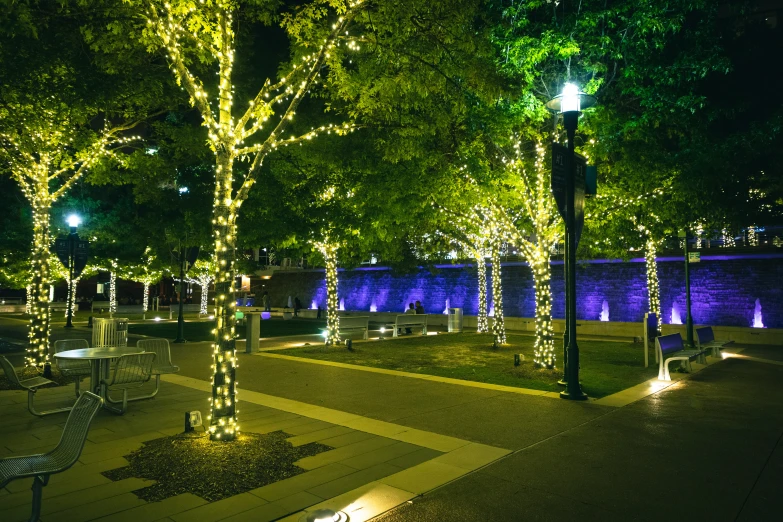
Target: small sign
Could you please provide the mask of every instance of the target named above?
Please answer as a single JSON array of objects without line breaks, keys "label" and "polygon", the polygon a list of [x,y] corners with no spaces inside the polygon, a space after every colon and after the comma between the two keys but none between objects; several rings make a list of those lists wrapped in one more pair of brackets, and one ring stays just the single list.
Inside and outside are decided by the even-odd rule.
[{"label": "small sign", "polygon": [[[566,200],[568,172],[571,154],[568,148],[556,143],[552,143],[552,167],[551,188],[561,217],[566,220]],[[576,244],[578,245],[584,223],[584,205],[586,186],[587,160],[579,154],[574,154],[575,163],[574,178],[574,200]]]},{"label": "small sign", "polygon": [[700,252],[688,252],[688,262],[691,263],[696,263],[700,262]]}]

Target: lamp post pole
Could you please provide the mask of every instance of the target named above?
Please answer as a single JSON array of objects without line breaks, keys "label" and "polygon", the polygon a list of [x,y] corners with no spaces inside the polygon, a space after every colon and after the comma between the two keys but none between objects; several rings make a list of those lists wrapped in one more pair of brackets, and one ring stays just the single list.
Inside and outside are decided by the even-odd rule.
[{"label": "lamp post pole", "polygon": [[559,210],[565,221],[565,254],[564,258],[565,272],[566,312],[564,343],[564,376],[559,383],[566,388],[560,394],[561,398],[573,400],[585,400],[588,396],[582,391],[579,379],[580,366],[576,327],[576,252],[578,244],[578,234],[581,229],[583,216],[581,208],[584,188],[580,188],[580,215],[578,224],[576,213],[576,161],[574,141],[581,109],[592,106],[595,102],[595,98],[579,90],[573,83],[566,83],[561,94],[545,104],[550,111],[561,114],[568,139],[568,153],[557,153],[562,160],[557,169],[558,175],[556,180],[556,167],[553,155],[553,172],[552,183],[553,191]]},{"label": "lamp post pole", "polygon": [[576,252],[577,248],[576,239],[575,204],[575,169],[574,140],[580,112],[576,110],[563,111],[563,120],[568,139],[569,159],[566,181],[566,239],[567,243],[565,263],[566,267],[566,330],[568,338],[566,369],[566,389],[561,392],[561,397],[573,400],[583,400],[588,397],[581,389],[579,378],[579,354],[576,331]]},{"label": "lamp post pole", "polygon": [[683,229],[680,235],[683,237],[685,264],[685,275],[686,297],[686,336],[687,344],[692,347],[694,346],[693,333],[693,323],[691,311],[691,302],[690,279],[689,267],[690,263],[689,257],[688,244],[687,229]]},{"label": "lamp post pole", "polygon": [[68,266],[69,273],[68,282],[68,295],[66,317],[67,319],[65,327],[68,328],[72,328],[73,304],[74,295],[73,283],[74,275],[75,253],[76,242],[78,238],[76,226],[71,226],[68,238],[68,256],[69,261]]},{"label": "lamp post pole", "polygon": [[177,338],[172,342],[177,343],[185,343],[184,334],[184,309],[183,305],[184,287],[184,274],[185,276],[184,265],[186,256],[180,243],[179,254],[180,274],[180,278],[178,306],[178,319]]}]

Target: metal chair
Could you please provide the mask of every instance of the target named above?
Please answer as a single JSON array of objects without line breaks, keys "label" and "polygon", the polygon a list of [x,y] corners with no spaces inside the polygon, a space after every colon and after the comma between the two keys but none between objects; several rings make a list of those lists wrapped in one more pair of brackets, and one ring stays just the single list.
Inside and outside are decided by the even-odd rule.
[{"label": "metal chair", "polygon": [[48,453],[36,455],[4,458],[0,459],[0,490],[13,480],[34,477],[32,488],[33,495],[30,522],[37,522],[40,518],[42,499],[42,488],[47,485],[50,475],[62,472],[71,467],[80,457],[89,429],[92,419],[100,407],[102,402],[101,398],[90,392],[84,392],[75,403],[67,420],[60,441],[56,447]]},{"label": "metal chair", "polygon": [[[83,377],[91,375],[91,366],[90,361],[81,360],[57,359],[57,365],[61,373],[67,377],[71,377],[75,379],[75,392],[77,399],[80,394],[80,382]],[[59,340],[54,342],[54,352],[59,353],[63,351],[88,348],[89,344],[87,340],[83,339],[69,339],[65,340]]]},{"label": "metal chair", "polygon": [[28,392],[28,410],[33,414],[40,417],[47,415],[64,412],[71,411],[71,407],[67,407],[39,412],[34,408],[34,397],[38,387],[54,382],[50,380],[39,376],[20,381],[16,372],[12,365],[4,356],[0,356],[0,364],[7,378],[11,383]]},{"label": "metal chair", "polygon": [[155,353],[156,355],[152,369],[152,373],[156,378],[155,390],[149,395],[127,399],[130,401],[152,398],[158,393],[159,389],[161,375],[175,373],[179,372],[179,367],[173,364],[171,360],[170,347],[167,339],[148,339],[137,341],[137,348],[145,353]]},{"label": "metal chair", "polygon": [[[124,414],[127,409],[128,397],[128,390],[140,387],[145,383],[149,381],[152,375],[152,366],[156,357],[156,353],[138,353],[124,355],[119,358],[114,368],[110,380],[102,379],[101,384],[108,387],[105,394],[106,400],[109,404],[122,404],[120,409],[109,407],[112,410],[120,414]],[[110,396],[111,388],[122,390],[123,394],[122,401],[113,400]]]}]

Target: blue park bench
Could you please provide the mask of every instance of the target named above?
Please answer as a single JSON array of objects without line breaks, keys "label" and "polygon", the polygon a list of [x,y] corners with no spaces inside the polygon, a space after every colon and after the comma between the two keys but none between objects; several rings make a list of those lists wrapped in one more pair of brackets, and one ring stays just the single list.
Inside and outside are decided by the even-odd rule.
[{"label": "blue park bench", "polygon": [[715,339],[712,327],[704,327],[695,329],[696,337],[697,347],[706,352],[712,350],[712,357],[720,357],[720,349],[726,345],[731,343],[734,341],[717,341]]},{"label": "blue park bench", "polygon": [[669,369],[669,363],[673,361],[684,361],[688,370],[691,371],[690,361],[701,357],[705,351],[701,349],[685,349],[681,335],[678,333],[656,337],[656,347],[659,357],[659,371],[658,380],[671,381]]}]

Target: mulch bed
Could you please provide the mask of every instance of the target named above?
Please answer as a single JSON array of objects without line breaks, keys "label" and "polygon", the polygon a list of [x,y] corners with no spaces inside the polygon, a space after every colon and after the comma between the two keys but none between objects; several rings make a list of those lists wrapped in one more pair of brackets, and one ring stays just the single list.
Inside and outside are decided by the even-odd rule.
[{"label": "mulch bed", "polygon": [[280,430],[267,434],[241,433],[236,440],[229,442],[210,441],[207,435],[201,432],[174,435],[145,442],[141,448],[126,456],[130,466],[102,472],[104,476],[114,481],[132,477],[158,481],[156,484],[134,491],[138,497],[149,502],[158,501],[184,493],[191,493],[211,502],[226,498],[297,475],[306,471],[292,464],[297,460],[332,449],[322,444],[313,443],[295,447],[285,440],[289,435]]}]

